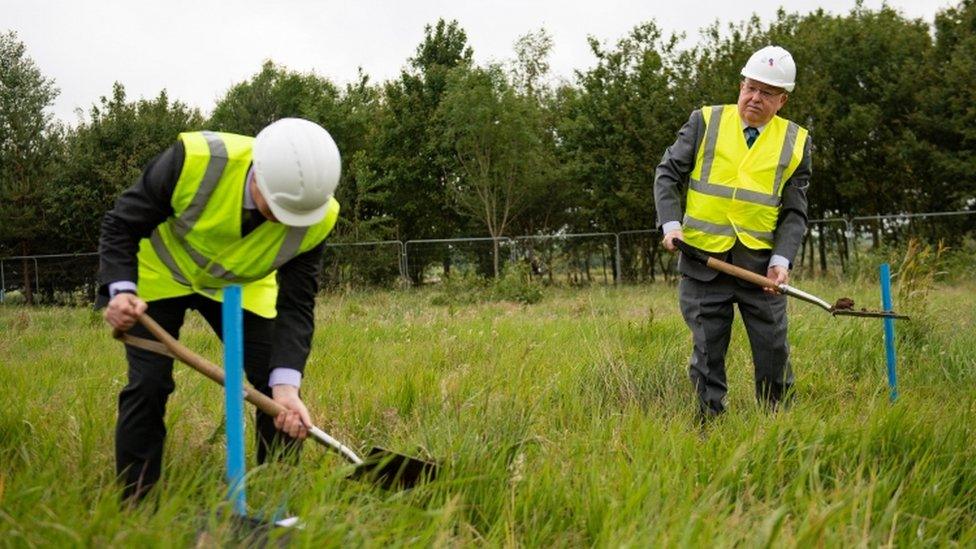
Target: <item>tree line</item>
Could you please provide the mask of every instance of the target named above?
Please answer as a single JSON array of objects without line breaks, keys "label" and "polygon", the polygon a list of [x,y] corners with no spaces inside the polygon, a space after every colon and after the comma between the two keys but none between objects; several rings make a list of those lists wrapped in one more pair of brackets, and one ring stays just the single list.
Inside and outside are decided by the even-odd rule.
[{"label": "tree line", "polygon": [[[131,100],[120,81],[72,127],[55,121],[48,110],[59,92],[13,31],[0,36],[0,256],[95,251],[101,216],[155,155],[172,143],[179,131],[203,129],[253,134],[278,117],[299,116],[319,122],[331,132],[343,154],[343,173],[337,196],[344,208],[334,239],[352,241],[625,231],[654,227],[653,180],[656,163],[692,110],[706,104],[735,102],[741,67],[752,52],[768,43],[786,47],[798,64],[797,87],[781,114],[809,128],[814,141],[813,178],[809,193],[811,218],[849,217],[890,213],[974,209],[976,149],[976,5],[969,0],[937,13],[933,25],[886,7],[871,11],[858,2],[848,14],[790,13],[781,9],[773,21],[749,20],[705,27],[697,43],[686,47],[683,35],[666,34],[653,20],[639,24],[613,45],[588,38],[596,63],[566,81],[554,82],[547,61],[553,39],[543,28],[516,41],[511,62],[476,64],[466,33],[456,21],[440,20],[426,27],[423,39],[396,78],[376,83],[363,73],[344,87],[319,74],[296,72],[269,59],[254,76],[229,88],[208,116],[162,91],[156,98]],[[958,239],[974,226],[968,215],[957,229],[940,236]]]}]

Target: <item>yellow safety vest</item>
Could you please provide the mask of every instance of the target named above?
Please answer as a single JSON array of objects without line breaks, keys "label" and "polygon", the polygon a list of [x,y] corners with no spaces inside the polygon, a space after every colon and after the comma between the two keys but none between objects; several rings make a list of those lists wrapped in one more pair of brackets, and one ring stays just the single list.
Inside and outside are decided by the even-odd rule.
[{"label": "yellow safety vest", "polygon": [[149,238],[141,240],[138,255],[138,293],[145,301],[152,301],[197,293],[222,302],[222,288],[232,284],[242,284],[242,304],[245,309],[266,318],[275,318],[277,294],[276,269],[295,256],[311,249],[323,241],[336,223],[340,204],[331,198],[324,220],[309,227],[293,227],[266,221],[245,236],[241,237],[241,221],[245,180],[251,162],[253,138],[228,133],[206,132],[187,132],[179,135],[185,149],[185,160],[171,200],[174,214],[155,229]]},{"label": "yellow safety vest", "polygon": [[690,177],[682,229],[686,242],[708,252],[722,252],[732,248],[737,239],[751,249],[772,249],[784,184],[791,176],[801,161],[808,132],[795,123],[776,116],[768,123],[750,149],[746,144],[736,104],[702,107],[705,124],[705,135],[697,152],[695,165]]}]

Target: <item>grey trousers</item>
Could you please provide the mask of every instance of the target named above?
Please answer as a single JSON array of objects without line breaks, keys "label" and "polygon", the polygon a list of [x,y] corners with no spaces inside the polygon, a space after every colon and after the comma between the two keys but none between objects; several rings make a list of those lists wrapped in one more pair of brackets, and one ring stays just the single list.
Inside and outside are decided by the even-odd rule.
[{"label": "grey trousers", "polygon": [[693,347],[689,371],[691,381],[697,393],[701,413],[707,417],[724,412],[727,389],[725,358],[730,339],[734,314],[732,305],[737,302],[749,339],[753,357],[756,398],[761,403],[774,407],[787,396],[794,380],[789,361],[789,348],[787,339],[786,296],[766,294],[761,288],[753,285],[746,286],[725,274],[720,274],[713,280],[706,283],[684,275],[679,284],[679,297],[682,314],[693,335]]}]

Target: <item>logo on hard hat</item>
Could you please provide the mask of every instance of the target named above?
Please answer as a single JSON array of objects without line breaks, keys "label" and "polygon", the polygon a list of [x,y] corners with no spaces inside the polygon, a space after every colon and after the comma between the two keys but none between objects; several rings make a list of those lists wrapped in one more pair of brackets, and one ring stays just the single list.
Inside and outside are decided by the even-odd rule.
[{"label": "logo on hard hat", "polygon": [[774,60],[773,58],[769,58],[768,61],[769,66],[772,67],[774,64]]}]

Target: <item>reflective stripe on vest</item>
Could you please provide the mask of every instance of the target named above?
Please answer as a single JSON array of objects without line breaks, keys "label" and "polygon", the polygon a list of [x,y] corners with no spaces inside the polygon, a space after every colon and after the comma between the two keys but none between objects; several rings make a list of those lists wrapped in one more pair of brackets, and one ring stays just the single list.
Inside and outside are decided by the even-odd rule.
[{"label": "reflective stripe on vest", "polygon": [[751,148],[746,146],[736,104],[701,108],[706,128],[689,181],[686,210],[683,225],[685,239],[691,244],[710,252],[720,252],[730,249],[738,239],[751,249],[768,249],[772,247],[784,183],[792,175],[802,158],[807,131],[799,125],[776,116],[768,123]]},{"label": "reflective stripe on vest", "polygon": [[242,238],[240,233],[245,179],[250,162],[253,138],[213,132],[196,132],[179,135],[186,153],[183,167],[172,198],[173,216],[154,230],[150,237],[139,244],[139,293],[146,301],[199,293],[220,301],[222,297],[222,288],[231,283],[243,284],[243,304],[245,309],[268,318],[274,318],[277,294],[276,269],[297,255],[317,246],[332,229],[338,217],[339,204],[331,198],[322,222],[308,227],[292,227],[266,221]]}]

